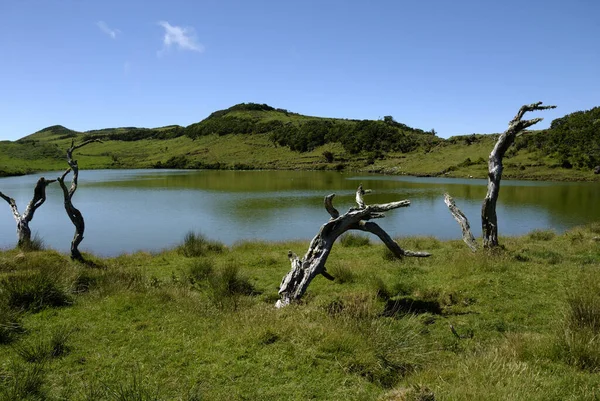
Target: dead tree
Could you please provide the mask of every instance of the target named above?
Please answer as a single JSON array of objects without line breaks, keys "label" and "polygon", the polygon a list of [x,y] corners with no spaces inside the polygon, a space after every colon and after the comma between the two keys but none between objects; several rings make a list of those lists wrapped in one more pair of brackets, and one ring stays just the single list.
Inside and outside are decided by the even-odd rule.
[{"label": "dead tree", "polygon": [[[82,242],[85,229],[85,225],[83,217],[80,211],[72,205],[72,199],[78,185],[78,176],[79,170],[77,160],[74,160],[72,155],[73,151],[93,142],[102,142],[98,139],[94,139],[83,142],[75,147],[73,139],[71,146],[67,151],[67,162],[70,167],[57,179],[63,191],[64,199],[64,204],[66,212],[75,227],[75,233],[71,245],[71,258],[84,263],[84,259],[78,249],[78,245]],[[70,188],[68,190],[64,180],[65,178],[71,170],[73,173],[73,177]]]},{"label": "dead tree", "polygon": [[[521,120],[526,112],[550,109],[556,108],[556,106],[542,106],[542,101],[528,105],[523,105],[520,109],[517,114],[509,123],[509,127],[498,139],[488,159],[488,180],[487,193],[482,205],[481,213],[483,240],[483,244],[484,248],[492,248],[498,246],[498,227],[496,209],[503,169],[502,160],[506,152],[520,132],[533,125],[543,120],[543,118],[537,118],[530,120]],[[468,244],[471,240],[467,237],[472,237],[466,217],[456,206],[450,196],[445,194],[446,203],[456,220],[460,223],[463,230],[463,238]],[[465,225],[460,221],[464,218]]]},{"label": "dead tree", "polygon": [[323,225],[317,235],[313,238],[303,259],[298,258],[293,252],[289,250],[288,257],[291,263],[291,270],[282,280],[279,291],[280,300],[275,305],[279,308],[301,298],[312,280],[319,274],[330,280],[334,279],[326,270],[325,264],[334,243],[340,235],[349,230],[359,230],[369,232],[378,236],[396,257],[401,258],[405,256],[420,257],[427,257],[431,255],[426,252],[415,252],[402,249],[380,226],[368,220],[385,217],[383,212],[403,207],[410,207],[410,201],[406,200],[382,204],[366,205],[362,196],[370,191],[364,191],[361,183],[356,193],[357,208],[351,208],[342,216],[335,208],[332,203],[335,194],[331,194],[325,197],[324,202],[325,208],[331,217],[329,221]]},{"label": "dead tree", "polygon": [[32,199],[27,206],[25,212],[21,215],[14,199],[7,196],[0,192],[0,197],[4,199],[10,206],[17,225],[18,248],[28,247],[31,242],[31,231],[29,227],[29,223],[33,218],[35,211],[46,201],[46,187],[57,180],[47,180],[42,176],[37,182],[34,190],[34,194]]}]

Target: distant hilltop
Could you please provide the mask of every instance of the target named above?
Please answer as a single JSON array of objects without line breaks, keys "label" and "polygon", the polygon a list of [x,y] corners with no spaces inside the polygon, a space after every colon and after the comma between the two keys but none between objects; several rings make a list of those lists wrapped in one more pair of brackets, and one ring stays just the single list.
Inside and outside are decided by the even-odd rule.
[{"label": "distant hilltop", "polygon": [[[438,137],[434,129],[427,130],[411,127],[387,115],[379,120],[362,120],[308,116],[260,103],[242,103],[212,113],[203,120],[185,127],[176,125],[153,128],[128,127],[108,128],[79,132],[60,125],[45,128],[14,142],[6,142],[0,151],[0,174],[14,174],[62,167],[63,150],[71,140],[100,139],[105,143],[88,147],[81,155],[82,160],[89,158],[88,168],[238,168],[319,169],[353,170],[399,174],[485,177],[488,156],[496,136],[492,134],[469,134],[444,139]],[[600,163],[600,106],[590,110],[575,112],[552,121],[549,129],[530,132],[519,137],[507,154],[505,166],[507,177],[538,179],[596,179],[592,172]]]}]

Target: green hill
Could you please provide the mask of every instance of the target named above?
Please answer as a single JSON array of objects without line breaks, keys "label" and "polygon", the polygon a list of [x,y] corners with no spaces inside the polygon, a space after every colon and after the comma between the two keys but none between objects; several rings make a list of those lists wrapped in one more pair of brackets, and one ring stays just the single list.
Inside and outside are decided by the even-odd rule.
[{"label": "green hill", "polygon": [[[307,116],[257,103],[243,103],[213,113],[204,120],[186,127],[176,125],[154,128],[124,127],[78,132],[59,125],[48,127],[14,142],[4,141],[0,147],[0,175],[9,175],[65,168],[64,152],[73,139],[79,141],[95,138],[104,141],[79,150],[76,157],[84,168],[193,168],[234,169],[332,169],[429,176],[487,177],[487,158],[498,135],[472,134],[445,139],[437,137],[434,130],[427,131],[410,127],[387,115],[381,120],[356,120]],[[521,135],[505,157],[505,178],[584,180],[600,179],[591,171],[600,161],[600,107],[591,110],[573,113],[553,121],[550,129]]]}]

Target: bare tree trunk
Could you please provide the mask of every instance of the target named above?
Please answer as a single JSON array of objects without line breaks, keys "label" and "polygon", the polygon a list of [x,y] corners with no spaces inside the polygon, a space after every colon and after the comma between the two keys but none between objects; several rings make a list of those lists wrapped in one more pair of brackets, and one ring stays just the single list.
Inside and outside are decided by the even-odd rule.
[{"label": "bare tree trunk", "polygon": [[498,246],[498,229],[496,209],[496,205],[500,188],[500,181],[502,177],[503,167],[502,160],[507,150],[520,132],[542,120],[542,118],[537,118],[530,120],[522,120],[525,113],[531,111],[543,110],[556,108],[556,106],[541,106],[542,102],[539,102],[522,106],[515,117],[509,123],[508,129],[500,136],[489,157],[488,164],[488,188],[486,196],[482,204],[481,214],[483,237],[483,245],[486,249]]},{"label": "bare tree trunk", "polygon": [[47,180],[42,176],[37,182],[34,192],[34,196],[27,206],[25,212],[21,215],[16,204],[14,199],[7,196],[0,192],[0,197],[4,199],[10,206],[17,225],[18,248],[28,247],[31,241],[31,231],[29,227],[29,223],[33,218],[35,211],[46,201],[46,187],[57,180]]},{"label": "bare tree trunk", "polygon": [[[507,150],[521,131],[543,120],[543,118],[537,118],[530,120],[522,120],[525,113],[531,111],[543,110],[556,108],[556,106],[542,106],[542,101],[528,105],[522,106],[517,114],[509,123],[509,127],[498,139],[489,157],[488,164],[488,182],[487,193],[482,204],[481,215],[484,248],[492,248],[498,246],[498,227],[496,209],[503,169],[502,160]],[[467,218],[458,208],[449,194],[445,194],[445,202],[449,208],[454,217],[461,226],[463,234],[463,239],[474,252],[477,248],[477,246],[470,229]]]},{"label": "bare tree trunk", "polygon": [[335,194],[327,195],[324,201],[326,210],[332,218],[321,227],[317,235],[313,238],[303,259],[299,259],[297,255],[289,250],[288,257],[291,263],[291,269],[283,279],[280,287],[279,294],[281,299],[277,301],[276,307],[280,308],[301,298],[313,279],[320,274],[333,281],[332,276],[327,273],[325,264],[334,243],[337,238],[346,231],[354,229],[369,232],[377,235],[398,258],[405,256],[422,257],[431,256],[426,252],[415,252],[404,250],[377,224],[367,220],[385,217],[383,212],[410,205],[410,201],[406,200],[379,205],[366,205],[363,200],[363,195],[369,191],[364,191],[361,183],[356,193],[356,200],[359,207],[351,209],[343,215],[340,216],[339,212],[333,207],[332,201]]},{"label": "bare tree trunk", "polygon": [[[82,242],[85,229],[85,225],[83,217],[80,211],[72,205],[72,199],[78,185],[78,174],[79,170],[77,160],[73,160],[72,153],[73,151],[93,142],[102,142],[98,139],[94,139],[83,142],[75,147],[73,139],[71,146],[67,151],[67,163],[69,164],[70,168],[65,171],[62,176],[57,179],[63,191],[65,209],[71,221],[75,227],[75,233],[71,245],[71,259],[83,262],[85,261],[83,257],[78,249],[78,245]],[[73,171],[73,178],[71,183],[71,187],[67,190],[64,180],[66,176],[70,171]]]}]

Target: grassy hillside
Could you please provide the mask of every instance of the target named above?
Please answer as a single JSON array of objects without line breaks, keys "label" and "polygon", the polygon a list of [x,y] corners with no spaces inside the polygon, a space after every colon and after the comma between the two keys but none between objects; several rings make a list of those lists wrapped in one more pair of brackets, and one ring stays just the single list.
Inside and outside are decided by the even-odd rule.
[{"label": "grassy hillside", "polygon": [[[105,129],[79,133],[60,126],[49,127],[15,142],[3,142],[0,148],[0,175],[8,175],[65,168],[63,154],[73,139],[77,141],[93,138],[103,140],[76,152],[80,163],[87,168],[153,168],[280,169],[344,169],[399,174],[482,178],[487,176],[487,158],[496,140],[496,135],[467,135],[444,139],[436,137],[434,132],[409,127],[387,116],[382,121],[335,119],[305,116],[264,105],[250,103],[238,105],[214,113],[204,120],[184,128],[176,125],[151,129],[130,127]],[[593,175],[592,168],[600,158],[600,126],[597,117],[599,107],[586,112],[579,112],[554,121],[550,130],[529,133],[520,137],[505,157],[505,178],[571,180],[600,180],[600,175]]]},{"label": "grassy hillside", "polygon": [[94,260],[96,269],[82,266],[53,251],[26,252],[0,251],[0,400],[342,400],[599,400],[600,344],[600,267],[599,223],[557,235],[550,231],[535,231],[521,238],[501,238],[506,249],[472,254],[461,241],[441,242],[432,238],[403,238],[399,242],[408,249],[432,251],[432,257],[394,260],[380,243],[349,236],[334,246],[327,269],[337,280],[314,279],[302,303],[279,310],[274,309],[279,281],[289,269],[288,248],[302,254],[308,243],[243,242],[229,248],[200,238],[190,238],[178,248],[153,255],[144,253]]}]

